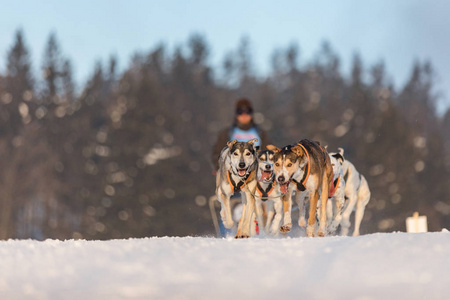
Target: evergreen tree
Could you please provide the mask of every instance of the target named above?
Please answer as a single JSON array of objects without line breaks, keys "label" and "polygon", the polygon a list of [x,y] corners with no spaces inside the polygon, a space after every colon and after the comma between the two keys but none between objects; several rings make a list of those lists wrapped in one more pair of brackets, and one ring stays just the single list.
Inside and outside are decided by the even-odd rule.
[{"label": "evergreen tree", "polygon": [[44,80],[45,85],[44,86],[43,96],[47,101],[47,102],[56,104],[61,101],[59,98],[63,88],[62,86],[61,79],[63,72],[64,62],[61,56],[59,43],[58,42],[55,33],[51,33],[48,40],[44,54],[43,65],[42,67]]},{"label": "evergreen tree", "polygon": [[28,102],[34,97],[34,79],[31,70],[31,64],[29,51],[25,44],[24,37],[21,29],[16,32],[14,44],[9,51],[7,55],[7,68],[3,86],[5,94],[4,93],[3,100],[5,113],[3,113],[4,117],[7,122],[6,129],[4,126],[3,132],[7,132],[10,137],[18,134],[23,127],[23,123],[30,123],[31,117]]}]

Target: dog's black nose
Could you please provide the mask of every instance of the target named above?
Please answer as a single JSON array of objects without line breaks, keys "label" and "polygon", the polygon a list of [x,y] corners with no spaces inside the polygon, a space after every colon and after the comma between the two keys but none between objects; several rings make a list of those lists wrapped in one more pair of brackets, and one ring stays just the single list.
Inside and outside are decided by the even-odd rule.
[{"label": "dog's black nose", "polygon": [[270,170],[271,168],[271,166],[269,165],[265,165],[265,169],[267,170]]},{"label": "dog's black nose", "polygon": [[281,184],[282,183],[285,181],[285,177],[284,176],[280,176],[279,178],[278,176],[278,180]]},{"label": "dog's black nose", "polygon": [[245,163],[241,162],[239,164],[239,168],[245,168]]}]

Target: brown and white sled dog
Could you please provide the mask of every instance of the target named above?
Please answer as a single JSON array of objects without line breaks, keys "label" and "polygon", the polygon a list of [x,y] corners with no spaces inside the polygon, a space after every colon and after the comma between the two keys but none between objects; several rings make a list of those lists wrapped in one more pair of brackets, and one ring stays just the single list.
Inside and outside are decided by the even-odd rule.
[{"label": "brown and white sled dog", "polygon": [[344,151],[342,148],[338,148],[338,153],[329,153],[335,157],[342,158],[342,166],[345,182],[345,195],[346,201],[342,215],[342,219],[340,223],[341,227],[341,235],[347,236],[351,224],[350,221],[350,216],[356,205],[355,222],[355,226],[353,236],[358,236],[360,226],[364,213],[365,208],[369,201],[371,194],[367,181],[363,175],[358,172],[353,164],[349,161],[344,159]]},{"label": "brown and white sled dog", "polygon": [[256,206],[256,218],[261,227],[263,226],[263,202],[266,202],[266,209],[267,213],[266,222],[264,226],[264,232],[275,235],[279,232],[282,215],[282,205],[281,194],[279,186],[275,180],[273,155],[274,157],[274,152],[269,150],[258,150],[257,184],[255,196]]},{"label": "brown and white sled dog", "polygon": [[230,199],[236,192],[240,192],[243,205],[242,215],[239,222],[236,238],[246,238],[250,237],[252,217],[253,217],[255,202],[254,195],[256,187],[256,175],[257,161],[255,143],[257,139],[246,142],[239,142],[235,140],[228,142],[226,147],[222,151],[219,158],[219,168],[216,178],[216,194],[217,198],[221,204],[221,209],[220,214],[225,227],[230,230],[234,225],[230,204]]},{"label": "brown and white sled dog", "polygon": [[333,183],[333,172],[329,156],[325,149],[321,147],[318,143],[305,139],[294,145],[287,146],[281,149],[271,145],[267,146],[267,149],[274,151],[275,173],[276,180],[280,186],[280,190],[284,195],[282,196],[284,216],[283,221],[283,226],[279,229],[283,232],[289,232],[292,226],[291,210],[292,206],[292,193],[297,189],[296,200],[299,207],[301,217],[299,219],[299,226],[305,227],[304,213],[306,196],[310,199],[310,210],[306,232],[309,237],[315,236],[316,211],[319,195],[321,200],[321,210],[319,226],[317,236],[325,236],[326,232],[326,209],[329,192]]},{"label": "brown and white sled dog", "polygon": [[330,192],[330,197],[327,204],[327,215],[328,225],[327,229],[328,233],[334,233],[340,224],[342,217],[342,211],[344,206],[345,200],[345,182],[342,165],[344,158],[339,154],[329,154],[331,163],[333,170],[333,184],[334,190]]}]

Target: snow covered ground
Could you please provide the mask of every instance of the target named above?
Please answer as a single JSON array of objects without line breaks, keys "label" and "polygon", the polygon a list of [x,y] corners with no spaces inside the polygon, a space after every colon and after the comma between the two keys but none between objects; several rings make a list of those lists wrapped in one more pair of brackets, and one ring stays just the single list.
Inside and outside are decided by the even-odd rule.
[{"label": "snow covered ground", "polygon": [[450,233],[446,230],[436,233],[389,233],[364,235],[359,237],[291,238],[256,238],[241,240],[200,237],[173,237],[100,241],[71,240],[67,241],[48,240],[43,242],[28,240],[12,240],[0,242],[0,299],[108,299],[325,299],[450,299]]}]

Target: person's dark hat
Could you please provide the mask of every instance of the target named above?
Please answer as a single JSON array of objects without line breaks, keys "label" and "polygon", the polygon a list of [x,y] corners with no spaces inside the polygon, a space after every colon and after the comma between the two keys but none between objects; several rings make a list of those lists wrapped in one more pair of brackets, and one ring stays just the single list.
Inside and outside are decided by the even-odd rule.
[{"label": "person's dark hat", "polygon": [[238,115],[243,113],[252,114],[253,110],[252,104],[251,104],[250,100],[249,100],[245,98],[240,98],[236,103],[236,114]]}]

